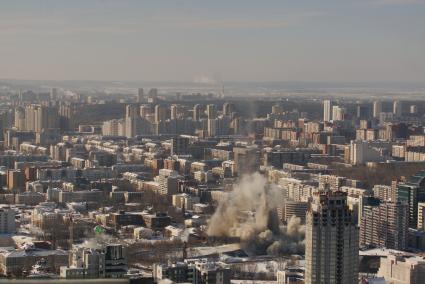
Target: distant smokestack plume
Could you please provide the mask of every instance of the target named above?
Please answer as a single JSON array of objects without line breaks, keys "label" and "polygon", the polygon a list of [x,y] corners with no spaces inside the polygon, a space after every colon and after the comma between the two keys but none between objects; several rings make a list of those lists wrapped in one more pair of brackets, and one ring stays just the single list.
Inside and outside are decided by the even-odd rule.
[{"label": "distant smokestack plume", "polygon": [[244,176],[227,196],[220,201],[216,210],[209,222],[207,233],[209,236],[220,237],[238,237],[241,239],[243,248],[249,253],[254,254],[270,254],[272,255],[294,253],[303,253],[304,249],[303,238],[304,240],[304,226],[301,226],[301,222],[300,218],[292,217],[286,226],[279,226],[279,221],[277,215],[276,209],[282,199],[279,191],[276,186],[268,184],[267,179],[258,173]]}]

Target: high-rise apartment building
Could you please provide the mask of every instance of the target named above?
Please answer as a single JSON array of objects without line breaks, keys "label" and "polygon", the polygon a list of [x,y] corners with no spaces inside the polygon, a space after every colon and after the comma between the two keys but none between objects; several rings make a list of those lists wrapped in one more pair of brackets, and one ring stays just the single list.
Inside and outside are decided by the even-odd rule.
[{"label": "high-rise apartment building", "polygon": [[418,219],[417,228],[420,230],[425,230],[425,202],[419,202],[418,205]]},{"label": "high-rise apartment building", "polygon": [[373,104],[373,117],[377,119],[379,119],[380,115],[380,114],[382,111],[382,102],[380,101],[374,101]]},{"label": "high-rise apartment building", "polygon": [[309,284],[324,283],[338,283],[351,284],[358,283],[358,240],[359,234],[357,225],[356,214],[347,206],[347,194],[337,191],[331,192],[316,194],[310,207],[307,212],[306,221],[306,236],[305,243],[306,247],[305,258],[306,262],[305,267],[305,283]]},{"label": "high-rise apartment building", "polygon": [[332,120],[335,121],[340,121],[344,120],[345,113],[345,109],[339,106],[333,106],[332,109]]},{"label": "high-rise apartment building", "polygon": [[170,111],[170,117],[173,121],[174,120],[178,118],[179,110],[179,105],[175,104],[173,104],[172,106],[171,104]]},{"label": "high-rise apartment building", "polygon": [[218,135],[219,133],[219,120],[217,119],[208,119],[207,122],[208,123],[207,128],[207,135],[210,137],[214,137]]},{"label": "high-rise apartment building", "polygon": [[17,128],[17,129],[23,131],[21,130],[26,130],[25,125],[25,109],[21,108],[23,107],[18,107],[15,109],[14,116],[14,124],[13,126]]},{"label": "high-rise apartment building", "polygon": [[184,155],[189,153],[188,147],[189,145],[189,138],[183,137],[175,137],[171,139],[171,155]]},{"label": "high-rise apartment building", "polygon": [[397,184],[396,193],[397,201],[404,202],[409,205],[409,226],[412,228],[416,228],[418,223],[418,202],[425,202],[425,171],[421,171],[408,178],[406,182]]},{"label": "high-rise apartment building", "polygon": [[234,110],[234,105],[231,103],[227,102],[223,104],[223,115],[230,116]]},{"label": "high-rise apartment building", "polygon": [[52,88],[50,92],[50,98],[51,100],[55,100],[58,99],[58,95],[57,88]]},{"label": "high-rise apartment building", "polygon": [[124,131],[121,131],[124,129],[123,125],[125,122],[124,120],[120,119],[111,119],[113,120],[104,121],[102,127],[102,134],[106,136],[120,136],[125,134]]},{"label": "high-rise apartment building", "polygon": [[148,96],[151,98],[156,98],[158,95],[158,89],[156,88],[151,88],[149,91]]},{"label": "high-rise apartment building", "polygon": [[0,234],[8,234],[15,233],[16,229],[16,224],[15,217],[16,213],[14,209],[12,209],[9,207],[0,207]]},{"label": "high-rise apartment building", "polygon": [[155,108],[155,123],[158,123],[162,121],[165,121],[167,116],[166,112],[166,108],[164,106],[160,105],[156,105]]},{"label": "high-rise apartment building", "polygon": [[201,114],[202,108],[200,104],[196,104],[193,108],[193,121],[199,121],[201,117]]},{"label": "high-rise apartment building", "polygon": [[65,103],[61,102],[59,105],[58,113],[59,119],[59,125],[62,131],[63,130],[72,130],[76,127],[75,116],[76,112],[77,114],[77,109],[78,105],[73,103]]},{"label": "high-rise apartment building", "polygon": [[323,120],[324,122],[328,122],[332,120],[332,104],[330,100],[324,100],[323,103]]},{"label": "high-rise apartment building", "polygon": [[[138,131],[140,123],[139,107],[136,105],[128,105],[126,106],[125,119],[125,133],[126,137],[131,138],[137,135],[138,135]],[[117,128],[118,130],[118,125]]]},{"label": "high-rise apartment building", "polygon": [[25,108],[25,130],[37,132],[39,133],[44,129],[54,128],[58,128],[59,124],[58,113],[56,108],[43,106],[39,105],[30,105]]},{"label": "high-rise apartment building", "polygon": [[234,157],[235,168],[236,172],[240,175],[244,175],[242,174],[253,172],[259,169],[260,165],[260,152],[258,148],[253,146],[248,146],[244,147],[233,147]]},{"label": "high-rise apartment building", "polygon": [[144,100],[144,90],[143,88],[139,88],[138,91],[137,97],[137,101],[138,103],[142,103]]},{"label": "high-rise apartment building", "polygon": [[216,105],[212,104],[208,104],[210,105],[207,105],[207,113],[208,119],[214,119],[218,116],[217,115]]},{"label": "high-rise apartment building", "polygon": [[391,186],[385,185],[375,185],[372,190],[373,190],[373,196],[381,200],[382,201],[395,201],[396,199],[396,188]]},{"label": "high-rise apartment building", "polygon": [[357,105],[356,117],[359,119],[369,119],[371,114],[370,108],[371,107],[367,104],[362,103]]},{"label": "high-rise apartment building", "polygon": [[141,105],[140,108],[140,116],[145,119],[147,119],[147,118],[151,113],[151,109],[150,105]]},{"label": "high-rise apartment building", "polygon": [[9,169],[7,172],[7,186],[9,190],[14,191],[23,191],[25,188],[25,177],[24,172],[18,169]]},{"label": "high-rise apartment building", "polygon": [[176,194],[178,189],[178,179],[180,178],[177,172],[172,170],[164,169],[159,169],[159,174],[156,179],[159,184],[160,188],[159,190],[159,194],[164,195],[169,195]]},{"label": "high-rise apartment building", "polygon": [[393,102],[393,113],[395,116],[396,117],[401,117],[402,115],[402,102],[397,100]]},{"label": "high-rise apartment building", "polygon": [[279,115],[277,114],[282,114],[283,110],[281,106],[278,104],[274,105],[272,107],[272,114]]},{"label": "high-rise apartment building", "polygon": [[383,247],[391,249],[403,250],[407,247],[408,230],[409,208],[407,203],[397,202],[381,202],[377,198],[375,204],[365,204],[363,207],[360,229],[360,246],[370,246]]}]

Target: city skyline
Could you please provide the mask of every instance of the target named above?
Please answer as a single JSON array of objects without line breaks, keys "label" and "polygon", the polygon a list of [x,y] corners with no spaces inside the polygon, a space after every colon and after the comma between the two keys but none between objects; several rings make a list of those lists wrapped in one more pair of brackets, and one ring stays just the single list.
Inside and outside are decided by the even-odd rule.
[{"label": "city skyline", "polygon": [[30,283],[227,284],[248,283],[291,284],[353,284],[357,283],[422,284],[425,274],[425,0],[330,0],[314,1],[264,0],[201,1],[191,0],[156,1],[140,0],[50,0],[0,1],[0,277],[2,282]]}]

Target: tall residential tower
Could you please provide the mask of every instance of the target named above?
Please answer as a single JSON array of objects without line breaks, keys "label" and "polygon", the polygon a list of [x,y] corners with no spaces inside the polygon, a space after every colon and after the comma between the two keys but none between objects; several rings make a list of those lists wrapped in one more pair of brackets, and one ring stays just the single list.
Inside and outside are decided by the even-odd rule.
[{"label": "tall residential tower", "polygon": [[356,217],[353,211],[348,208],[347,201],[347,197],[345,193],[337,191],[318,194],[314,196],[313,202],[307,212],[306,221],[306,236],[305,243],[306,247],[305,258],[306,262],[305,269],[305,284],[321,283],[334,284],[340,283],[349,284],[358,283],[358,268],[359,232]]},{"label": "tall residential tower", "polygon": [[323,103],[323,120],[324,122],[328,122],[332,120],[332,104],[330,100],[324,100]]}]

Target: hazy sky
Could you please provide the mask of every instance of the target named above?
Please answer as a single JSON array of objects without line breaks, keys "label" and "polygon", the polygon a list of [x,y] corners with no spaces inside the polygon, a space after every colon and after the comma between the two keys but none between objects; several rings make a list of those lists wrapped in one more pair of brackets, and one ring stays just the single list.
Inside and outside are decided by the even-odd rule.
[{"label": "hazy sky", "polygon": [[82,80],[193,81],[221,80],[231,81],[425,81],[425,0],[339,0],[335,1],[269,0],[242,1],[222,0],[167,1],[153,0],[117,1],[103,0],[44,0],[20,1],[0,0],[0,78],[31,79]]}]

